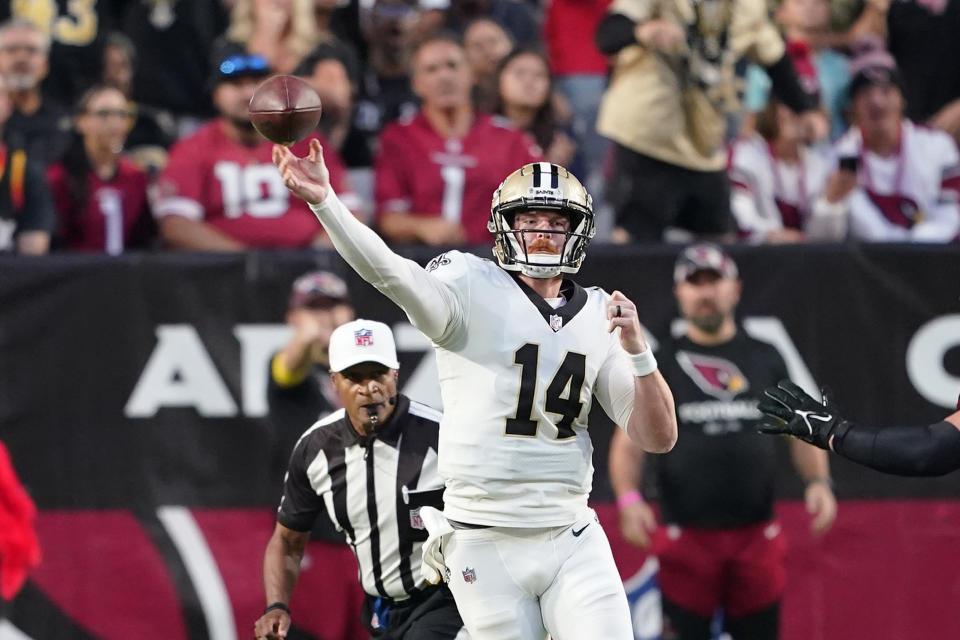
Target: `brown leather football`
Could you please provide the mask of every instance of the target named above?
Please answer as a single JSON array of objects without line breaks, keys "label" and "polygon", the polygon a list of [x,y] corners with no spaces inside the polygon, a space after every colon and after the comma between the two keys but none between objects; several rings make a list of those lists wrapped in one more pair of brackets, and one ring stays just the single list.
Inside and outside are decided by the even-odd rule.
[{"label": "brown leather football", "polygon": [[317,127],[321,112],[321,101],[316,92],[304,81],[294,76],[286,75],[275,75],[262,82],[256,89],[250,101],[249,110],[251,121],[259,133],[270,141],[288,146],[305,138]]}]

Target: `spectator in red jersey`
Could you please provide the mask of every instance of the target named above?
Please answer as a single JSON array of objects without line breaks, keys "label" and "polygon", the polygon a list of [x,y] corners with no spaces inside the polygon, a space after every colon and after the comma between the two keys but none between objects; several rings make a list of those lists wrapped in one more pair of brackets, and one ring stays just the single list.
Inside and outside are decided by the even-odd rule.
[{"label": "spectator in red jersey", "polygon": [[[221,115],[171,149],[168,165],[159,180],[153,206],[163,240],[170,248],[212,251],[238,251],[248,248],[289,248],[308,247],[325,239],[314,216],[300,199],[291,198],[271,162],[271,143],[259,135],[253,127],[248,112],[249,101],[258,83],[271,72],[262,56],[226,51],[215,66],[213,99]],[[348,191],[341,161],[333,149],[327,148],[327,158],[332,180]],[[308,142],[304,141],[293,148],[304,150]],[[315,132],[312,136],[327,142]]]},{"label": "spectator in red jersey", "polygon": [[120,155],[134,119],[133,109],[119,89],[101,85],[90,89],[81,97],[76,118],[74,139],[62,161],[51,166],[47,175],[59,220],[58,240],[63,249],[104,252],[113,255],[119,254],[127,249],[148,247],[156,232],[147,201],[148,174]]},{"label": "spectator in red jersey", "polygon": [[504,119],[475,111],[470,100],[471,76],[463,48],[457,40],[448,36],[436,35],[422,42],[413,56],[413,87],[424,103],[415,116],[390,124],[382,133],[380,150],[375,163],[378,224],[383,236],[392,242],[417,242],[429,245],[480,244],[491,240],[486,224],[489,217],[489,198],[504,176],[523,164],[540,160],[541,152],[529,136],[517,130]]},{"label": "spectator in red jersey", "polygon": [[464,48],[474,81],[472,93],[474,105],[480,110],[494,111],[497,97],[497,73],[500,62],[512,51],[514,43],[505,29],[492,19],[484,17],[476,19],[467,26],[464,33]]},{"label": "spectator in red jersey", "polygon": [[553,84],[548,62],[544,55],[532,49],[519,48],[513,51],[500,62],[496,78],[497,93],[493,112],[504,116],[516,127],[529,133],[543,150],[547,161],[567,167],[576,175],[581,174],[580,168],[572,163],[578,147],[572,136],[572,129],[560,118],[554,101]]}]

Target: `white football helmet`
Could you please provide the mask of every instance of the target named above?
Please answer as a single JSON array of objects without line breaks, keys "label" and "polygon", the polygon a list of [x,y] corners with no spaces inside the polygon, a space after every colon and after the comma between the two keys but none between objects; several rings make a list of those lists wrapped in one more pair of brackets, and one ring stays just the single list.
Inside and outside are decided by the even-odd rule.
[{"label": "white football helmet", "polygon": [[[488,229],[495,236],[494,253],[501,267],[537,278],[553,277],[562,273],[577,273],[585,256],[587,245],[596,233],[591,198],[581,183],[564,167],[546,162],[529,163],[510,174],[494,192]],[[527,235],[541,232],[533,229],[515,230],[513,224],[516,214],[529,211],[561,212],[570,218],[570,229],[566,231],[563,245],[559,255],[528,253]]]}]

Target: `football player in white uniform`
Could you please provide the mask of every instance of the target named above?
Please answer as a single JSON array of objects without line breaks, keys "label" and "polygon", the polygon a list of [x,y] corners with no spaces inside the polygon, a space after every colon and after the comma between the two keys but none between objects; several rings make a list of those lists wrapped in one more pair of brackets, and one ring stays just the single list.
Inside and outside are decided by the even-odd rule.
[{"label": "football player in white uniform", "polygon": [[594,229],[591,199],[579,181],[561,166],[532,162],[509,175],[494,194],[489,228],[494,235],[496,263],[457,251],[444,252],[425,268],[399,256],[345,208],[330,187],[320,145],[312,142],[308,157],[298,158],[282,145],[274,148],[274,159],[289,189],[309,203],[340,254],[361,276],[403,308],[413,324],[435,343],[444,410],[439,443],[439,469],[446,482],[444,513],[420,510],[432,537],[424,548],[424,566],[448,581],[470,635],[475,640],[579,639],[631,640],[633,635],[626,597],[606,537],[587,504],[593,473],[587,419],[594,396],[612,420],[647,451],[662,452],[671,449],[678,435],[672,396],[643,337],[634,303],[617,291],[610,295],[598,288],[582,288],[563,276],[578,271]]}]

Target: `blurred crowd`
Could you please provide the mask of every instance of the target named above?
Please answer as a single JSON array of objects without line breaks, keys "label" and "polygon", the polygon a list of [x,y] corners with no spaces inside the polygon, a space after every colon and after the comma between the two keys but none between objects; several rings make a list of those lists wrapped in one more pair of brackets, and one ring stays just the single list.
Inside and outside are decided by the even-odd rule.
[{"label": "blurred crowd", "polygon": [[[116,254],[131,250],[231,251],[322,246],[327,240],[305,204],[288,193],[271,161],[271,145],[254,130],[246,108],[258,83],[275,73],[300,75],[320,94],[324,110],[316,132],[340,199],[392,244],[483,245],[492,241],[486,226],[492,192],[506,175],[526,162],[545,160],[567,166],[593,193],[599,242],[636,243],[706,240],[757,243],[866,241],[954,243],[960,234],[960,63],[960,0],[779,0],[531,0],[15,0],[0,10],[0,252],[90,251]],[[303,140],[292,148],[302,156],[309,142]]]}]

